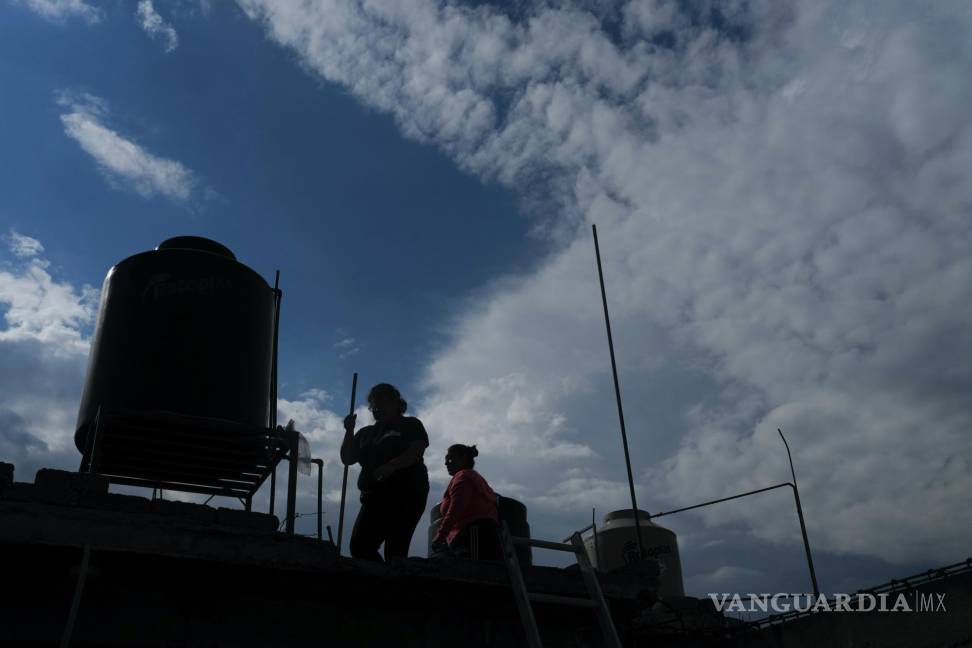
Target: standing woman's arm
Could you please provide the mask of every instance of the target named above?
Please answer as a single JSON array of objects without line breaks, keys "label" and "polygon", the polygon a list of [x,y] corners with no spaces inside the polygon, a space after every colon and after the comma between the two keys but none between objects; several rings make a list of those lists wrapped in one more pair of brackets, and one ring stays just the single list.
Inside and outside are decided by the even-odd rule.
[{"label": "standing woman's arm", "polygon": [[374,474],[376,479],[380,481],[397,471],[417,463],[422,460],[427,443],[421,440],[416,440],[400,455],[390,460],[375,470]]},{"label": "standing woman's arm", "polygon": [[419,419],[410,417],[407,424],[406,438],[412,441],[399,456],[395,457],[376,469],[374,473],[375,479],[382,480],[399,470],[406,468],[422,461],[425,448],[429,446],[429,440],[427,432]]},{"label": "standing woman's arm", "polygon": [[359,462],[360,454],[358,445],[354,438],[354,427],[356,419],[356,415],[352,414],[344,418],[345,434],[340,451],[340,457],[343,464],[348,465]]}]

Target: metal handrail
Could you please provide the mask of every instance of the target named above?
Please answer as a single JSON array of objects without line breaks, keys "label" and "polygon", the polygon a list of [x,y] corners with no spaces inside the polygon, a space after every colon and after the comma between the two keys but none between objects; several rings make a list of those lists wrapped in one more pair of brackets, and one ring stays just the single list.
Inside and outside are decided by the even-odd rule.
[{"label": "metal handrail", "polygon": [[[596,521],[596,508],[592,508],[592,523],[574,532],[575,533],[581,536],[589,530],[593,530],[594,553],[598,565],[594,566],[594,570],[598,572],[601,558],[599,549],[598,536]],[[571,542],[574,534],[572,534],[563,540],[564,543]]]},{"label": "metal handrail", "polygon": [[[967,573],[972,573],[972,558],[968,558],[964,561],[960,562],[937,569],[932,569],[901,579],[893,579],[886,583],[871,588],[858,590],[854,594],[879,594],[912,589],[918,586],[941,581],[951,577]],[[753,625],[760,629],[768,626],[786,622],[798,618],[815,614],[812,610],[794,610],[784,613],[772,614],[765,618],[752,622]],[[829,605],[836,606],[836,597],[826,599]]]},{"label": "metal handrail", "polygon": [[571,553],[577,553],[577,549],[574,545],[529,538],[512,536],[511,539],[514,545],[524,545],[552,550],[557,551],[561,551]]},{"label": "metal handrail", "polygon": [[805,522],[799,500],[798,490],[792,482],[784,482],[772,486],[742,493],[735,495],[669,511],[648,515],[649,520],[655,518],[691,510],[748,496],[765,492],[783,487],[790,487],[793,491],[796,504],[797,512],[802,534],[814,596],[818,597],[819,593],[811,554],[806,532]]}]

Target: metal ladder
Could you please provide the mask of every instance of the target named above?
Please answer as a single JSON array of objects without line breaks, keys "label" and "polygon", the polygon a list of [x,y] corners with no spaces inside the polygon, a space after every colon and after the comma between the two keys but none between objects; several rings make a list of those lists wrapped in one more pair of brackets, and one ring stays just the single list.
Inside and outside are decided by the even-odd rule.
[{"label": "metal ladder", "polygon": [[[574,533],[570,539],[570,544],[553,542],[512,536],[505,521],[501,524],[500,535],[503,555],[509,574],[514,596],[529,647],[534,648],[543,648],[538,629],[530,601],[594,609],[598,619],[606,646],[610,648],[622,648],[619,638],[596,575],[587,556],[580,533]],[[547,594],[527,591],[524,579],[515,551],[515,545],[525,545],[552,550],[569,552],[574,554],[590,597],[584,598]]]}]

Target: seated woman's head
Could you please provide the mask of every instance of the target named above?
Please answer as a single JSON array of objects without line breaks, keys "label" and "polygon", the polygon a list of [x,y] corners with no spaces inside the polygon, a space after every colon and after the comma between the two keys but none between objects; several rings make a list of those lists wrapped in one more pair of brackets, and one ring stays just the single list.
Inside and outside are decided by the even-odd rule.
[{"label": "seated woman's head", "polygon": [[407,409],[407,404],[396,387],[387,383],[380,383],[372,387],[367,396],[368,407],[377,422],[392,420],[405,413]]},{"label": "seated woman's head", "polygon": [[469,446],[461,444],[454,444],[448,448],[445,459],[445,465],[450,477],[460,470],[473,468],[475,464],[475,457],[479,454],[475,445]]}]

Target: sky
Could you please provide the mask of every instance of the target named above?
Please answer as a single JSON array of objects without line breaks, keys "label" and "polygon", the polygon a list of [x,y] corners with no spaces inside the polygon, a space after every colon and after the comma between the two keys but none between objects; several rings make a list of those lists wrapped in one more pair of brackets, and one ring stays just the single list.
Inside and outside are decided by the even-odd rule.
[{"label": "sky", "polygon": [[[972,7],[968,3],[612,0],[469,2],[430,0],[198,1],[1,0],[0,5],[0,301],[0,458],[16,463],[19,481],[43,466],[74,469],[80,458],[71,440],[101,283],[110,265],[175,235],[193,234],[217,239],[270,282],[279,268],[283,291],[278,418],[293,420],[325,463],[326,523],[336,530],[341,468],[337,455],[353,371],[364,385],[394,382],[429,431],[430,507],[448,482],[441,458],[452,442],[478,444],[477,468],[498,491],[526,503],[534,537],[557,539],[629,503],[590,226],[598,225],[636,488],[641,508],[656,513],[779,483],[791,475],[778,427],[790,441],[821,591],[842,593],[968,558],[970,473],[972,272],[972,113]],[[782,490],[658,520],[678,534],[687,592],[807,592],[809,581],[792,497]],[[316,480],[302,477],[298,511],[313,512]],[[426,554],[425,520],[413,537],[412,555]],[[347,526],[357,511],[352,468]],[[314,532],[313,516],[298,519],[298,532]],[[538,564],[560,564],[557,556],[537,555]]]}]

